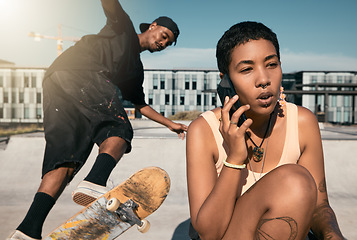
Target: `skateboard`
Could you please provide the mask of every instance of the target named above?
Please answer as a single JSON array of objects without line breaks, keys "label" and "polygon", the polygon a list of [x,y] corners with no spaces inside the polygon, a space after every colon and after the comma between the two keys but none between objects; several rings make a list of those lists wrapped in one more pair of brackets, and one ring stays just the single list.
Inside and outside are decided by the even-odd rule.
[{"label": "skateboard", "polygon": [[47,240],[54,239],[115,239],[131,227],[136,224],[140,232],[144,233],[149,229],[150,224],[145,218],[158,209],[165,199],[168,194],[170,187],[170,179],[168,175],[163,169],[156,167],[150,167],[140,170],[135,173],[124,182],[114,188],[96,200],[69,219],[43,239]]}]

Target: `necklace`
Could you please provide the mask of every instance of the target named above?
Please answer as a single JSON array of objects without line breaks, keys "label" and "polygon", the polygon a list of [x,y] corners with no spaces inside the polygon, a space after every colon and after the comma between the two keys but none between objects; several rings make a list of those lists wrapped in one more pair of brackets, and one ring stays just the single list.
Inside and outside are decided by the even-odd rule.
[{"label": "necklace", "polygon": [[[266,150],[264,153],[263,160],[260,172],[259,178],[258,180],[260,179],[263,171],[265,160],[266,154]],[[253,167],[252,167],[250,158],[248,158],[248,162],[254,178],[255,182],[257,182],[257,181],[254,171]],[[267,150],[269,139],[269,137],[267,140],[266,148]]]},{"label": "necklace", "polygon": [[253,160],[256,162],[260,162],[262,160],[263,156],[265,156],[264,152],[264,148],[261,147],[267,135],[268,131],[270,127],[271,117],[272,119],[272,115],[271,113],[269,119],[268,123],[267,128],[263,137],[262,141],[259,146],[254,142],[250,136],[250,135],[247,134],[248,137],[254,145],[253,152]]},{"label": "necklace", "polygon": [[[266,150],[265,152],[263,148],[262,150],[263,160],[260,172],[259,178],[258,180],[260,179],[262,174],[265,162],[266,154],[266,152],[268,148],[269,137],[268,136],[266,146]],[[255,182],[257,182],[257,180],[254,171],[253,167],[252,167],[250,158],[248,158],[248,162],[254,178]],[[272,114],[271,114],[269,119],[268,126],[263,139],[262,142],[263,142],[269,129],[270,129],[271,118]],[[258,162],[262,160],[256,161],[254,158],[255,157],[257,156],[254,156],[254,149],[253,152],[253,158],[257,163]],[[255,144],[249,136],[250,139],[256,147],[256,145]],[[261,142],[261,144],[260,147],[262,144]]]}]

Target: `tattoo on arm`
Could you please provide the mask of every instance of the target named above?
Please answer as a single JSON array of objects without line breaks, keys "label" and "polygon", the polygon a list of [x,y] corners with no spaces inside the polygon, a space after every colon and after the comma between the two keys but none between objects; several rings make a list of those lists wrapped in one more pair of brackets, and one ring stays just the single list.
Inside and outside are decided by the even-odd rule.
[{"label": "tattoo on arm", "polygon": [[326,184],[325,177],[319,184],[318,189],[321,193],[325,193],[327,191],[326,188]]},{"label": "tattoo on arm", "polygon": [[312,229],[319,239],[330,239],[334,236],[336,235],[338,236],[342,236],[342,232],[341,234],[336,218],[336,217],[333,211],[329,205],[327,199],[323,202],[323,203],[316,207],[316,208],[313,215],[312,224]]},{"label": "tattoo on arm", "polygon": [[[277,222],[281,221],[286,224],[287,224],[290,229],[290,235],[288,238],[288,240],[295,240],[298,232],[298,227],[297,223],[293,218],[289,217],[279,217],[277,218],[265,219],[261,219],[258,225],[255,238],[256,240],[260,240],[267,239],[272,240],[276,239],[272,237],[271,234],[270,234],[263,230],[263,225],[266,224],[273,223],[274,225],[277,224],[282,224]],[[284,227],[286,226],[282,225],[280,226]]]}]

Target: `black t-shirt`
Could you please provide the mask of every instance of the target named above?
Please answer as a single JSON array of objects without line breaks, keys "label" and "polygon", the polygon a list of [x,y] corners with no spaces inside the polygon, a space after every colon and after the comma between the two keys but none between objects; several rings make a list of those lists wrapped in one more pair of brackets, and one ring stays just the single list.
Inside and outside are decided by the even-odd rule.
[{"label": "black t-shirt", "polygon": [[143,88],[142,86],[144,78],[143,66],[140,57],[140,47],[139,40],[134,27],[129,17],[118,3],[115,16],[110,16],[106,11],[107,23],[98,34],[85,36],[73,46],[68,49],[59,56],[48,69],[45,77],[56,71],[71,70],[104,72],[114,84],[118,86],[121,91],[123,98],[130,101],[135,104],[141,105],[145,104]]}]

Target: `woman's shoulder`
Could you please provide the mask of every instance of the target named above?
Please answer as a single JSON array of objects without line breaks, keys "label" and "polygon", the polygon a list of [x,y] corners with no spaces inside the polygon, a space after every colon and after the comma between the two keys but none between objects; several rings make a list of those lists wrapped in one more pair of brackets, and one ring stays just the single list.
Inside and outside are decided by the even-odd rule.
[{"label": "woman's shoulder", "polygon": [[316,125],[317,123],[317,119],[315,115],[312,111],[305,107],[301,106],[297,106],[298,112],[298,119],[299,125],[305,126],[312,125]]},{"label": "woman's shoulder", "polygon": [[304,149],[307,143],[311,142],[313,139],[317,139],[321,141],[319,125],[318,124],[317,118],[313,112],[306,108],[301,106],[298,106],[298,125],[299,133],[300,145],[302,149]]},{"label": "woman's shoulder", "polygon": [[[197,134],[202,135],[208,132],[206,131],[211,128],[210,127],[210,126],[206,118],[207,118],[207,115],[213,120],[217,119],[217,122],[220,117],[220,107],[219,107],[203,113],[197,118],[191,122],[188,128],[188,134]],[[205,115],[205,117],[202,116]]]}]

